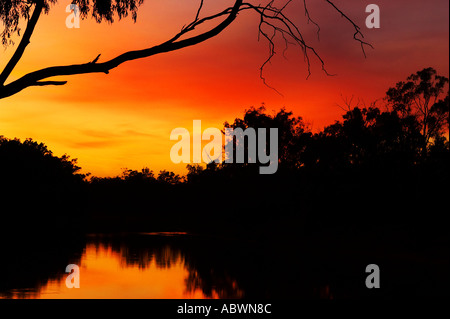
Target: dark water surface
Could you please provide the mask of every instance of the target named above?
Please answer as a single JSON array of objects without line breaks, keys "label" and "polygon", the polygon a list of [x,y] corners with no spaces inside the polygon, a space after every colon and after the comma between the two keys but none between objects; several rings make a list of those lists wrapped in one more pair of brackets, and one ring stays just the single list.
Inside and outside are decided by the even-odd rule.
[{"label": "dark water surface", "polygon": [[[428,289],[444,286],[449,277],[441,278],[449,262],[432,256],[403,253],[389,253],[380,249],[356,250],[349,248],[342,250],[331,241],[313,250],[295,240],[296,236],[278,241],[247,238],[243,239],[191,235],[186,233],[164,233],[144,233],[91,235],[62,240],[51,238],[47,240],[28,240],[21,249],[12,244],[15,240],[1,242],[2,250],[0,285],[0,298],[40,298],[44,299],[65,298],[153,298],[157,299],[204,298],[289,298],[318,299],[384,297],[402,297],[428,295]],[[367,289],[365,285],[365,266],[371,263],[379,264],[382,272],[381,289]],[[69,264],[77,264],[80,270],[80,288],[67,289],[65,268]]]}]

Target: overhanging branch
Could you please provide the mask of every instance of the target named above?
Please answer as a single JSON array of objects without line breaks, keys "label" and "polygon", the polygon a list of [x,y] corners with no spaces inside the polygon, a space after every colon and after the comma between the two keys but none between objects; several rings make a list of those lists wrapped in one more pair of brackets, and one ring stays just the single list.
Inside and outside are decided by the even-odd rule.
[{"label": "overhanging branch", "polygon": [[[268,1],[267,5],[256,5],[240,0],[235,0],[233,5],[220,12],[206,17],[200,18],[204,4],[204,0],[200,0],[200,4],[193,21],[182,28],[180,32],[164,43],[148,48],[126,52],[110,60],[99,63],[100,54],[90,62],[70,65],[48,67],[29,73],[6,85],[4,83],[20,59],[28,43],[43,7],[43,0],[38,0],[35,9],[19,46],[0,77],[0,99],[13,95],[28,87],[34,86],[63,85],[67,81],[51,81],[45,80],[51,77],[93,73],[109,73],[109,71],[128,61],[149,57],[157,54],[174,51],[198,44],[216,36],[229,26],[236,18],[239,12],[249,10],[256,12],[260,17],[260,22],[258,27],[259,35],[265,38],[269,45],[269,55],[260,68],[260,76],[266,86],[275,90],[267,84],[263,74],[264,67],[270,62],[275,53],[275,38],[277,34],[281,35],[285,43],[285,51],[290,43],[301,46],[308,69],[308,78],[311,73],[309,53],[320,62],[322,69],[326,74],[330,75],[325,68],[325,63],[316,50],[306,42],[299,28],[283,11],[292,0],[287,0],[281,8],[274,7],[274,0]],[[324,0],[329,4],[344,18],[350,22],[355,30],[353,38],[360,43],[365,56],[364,45],[373,47],[363,40],[363,35],[356,24],[329,0]],[[209,30],[198,35],[184,38],[205,22],[212,21],[224,17],[222,22]],[[305,1],[303,0],[307,21],[313,23],[317,28],[317,34],[319,35],[320,27],[311,17]],[[268,33],[266,28],[270,29]]]},{"label": "overhanging branch", "polygon": [[[126,52],[108,61],[101,63],[97,63],[99,56],[91,62],[81,64],[62,66],[49,67],[29,73],[18,79],[4,86],[0,86],[0,99],[13,95],[30,86],[35,86],[39,83],[51,83],[55,85],[56,81],[39,82],[45,79],[56,76],[95,73],[103,73],[108,74],[110,70],[125,62],[152,56],[158,54],[177,50],[203,42],[219,34],[235,20],[242,4],[242,0],[236,0],[234,5],[218,14],[205,18],[199,20],[197,15],[196,20],[190,24],[188,29],[184,29],[173,38],[159,45],[146,49]],[[215,27],[199,35],[177,41],[181,36],[195,29],[195,27],[204,22],[224,15],[228,15],[225,20]]]},{"label": "overhanging branch", "polygon": [[30,86],[47,86],[51,85],[55,86],[64,85],[68,82],[66,81],[39,81],[33,84],[30,84]]}]

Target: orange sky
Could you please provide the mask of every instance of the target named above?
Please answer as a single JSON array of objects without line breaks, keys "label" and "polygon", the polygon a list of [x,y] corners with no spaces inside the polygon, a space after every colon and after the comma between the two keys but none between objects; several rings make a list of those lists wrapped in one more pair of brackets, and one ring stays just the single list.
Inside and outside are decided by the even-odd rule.
[{"label": "orange sky", "polygon": [[[374,45],[375,50],[367,49],[366,60],[358,44],[352,40],[352,27],[347,23],[323,1],[309,1],[310,14],[322,26],[320,41],[316,39],[314,26],[305,24],[301,1],[295,1],[288,12],[301,26],[306,39],[316,48],[325,61],[328,71],[338,76],[325,76],[316,60],[312,61],[312,76],[306,81],[307,69],[298,47],[290,47],[285,60],[280,54],[266,70],[266,78],[283,96],[266,87],[259,78],[259,68],[268,54],[266,41],[257,42],[258,17],[250,13],[242,13],[230,27],[217,37],[197,46],[124,64],[111,71],[109,75],[101,74],[80,75],[61,78],[69,81],[66,86],[29,88],[12,97],[0,100],[0,135],[24,139],[28,137],[47,144],[58,156],[66,153],[77,159],[84,170],[98,176],[111,176],[120,174],[122,168],[138,169],[147,166],[157,172],[163,168],[185,174],[185,164],[173,164],[170,160],[170,149],[175,142],[169,139],[171,130],[177,127],[185,127],[192,132],[192,120],[202,120],[202,127],[223,127],[223,122],[243,115],[244,109],[265,103],[269,111],[279,109],[284,106],[309,122],[316,131],[340,118],[343,112],[335,103],[342,103],[341,95],[360,97],[368,103],[383,97],[387,89],[410,74],[430,65],[443,75],[448,76],[449,38],[448,0],[419,1],[339,1],[334,2],[359,24],[368,41]],[[127,50],[144,48],[166,40],[194,18],[199,1],[147,0],[139,10],[137,24],[129,18],[113,24],[97,24],[90,19],[82,21],[80,29],[68,29],[65,25],[67,1],[60,1],[49,14],[41,17],[25,54],[9,80],[42,67],[89,62],[101,53],[100,63]],[[381,10],[381,28],[369,30],[365,26],[365,7],[372,2],[378,4]],[[1,54],[0,67],[6,64],[15,47],[10,47]],[[231,1],[219,0],[205,8],[211,11],[218,10]]]}]

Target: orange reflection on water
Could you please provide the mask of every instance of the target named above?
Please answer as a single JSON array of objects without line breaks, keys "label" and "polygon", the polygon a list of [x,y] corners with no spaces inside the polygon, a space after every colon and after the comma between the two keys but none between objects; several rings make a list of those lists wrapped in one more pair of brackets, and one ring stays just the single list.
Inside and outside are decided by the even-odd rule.
[{"label": "orange reflection on water", "polygon": [[[172,251],[168,246],[163,253],[167,256],[163,265],[157,258],[148,258],[148,262],[143,266],[142,262],[131,264],[126,262],[122,252],[118,253],[111,248],[101,245],[88,244],[81,258],[80,269],[80,288],[66,288],[65,281],[67,274],[56,280],[49,281],[46,285],[42,287],[36,296],[28,295],[32,298],[53,299],[101,299],[105,298],[118,299],[176,299],[189,298],[202,299],[206,297],[200,289],[186,290],[186,283],[189,273],[180,254]],[[218,298],[218,294],[214,291],[212,298]]]}]

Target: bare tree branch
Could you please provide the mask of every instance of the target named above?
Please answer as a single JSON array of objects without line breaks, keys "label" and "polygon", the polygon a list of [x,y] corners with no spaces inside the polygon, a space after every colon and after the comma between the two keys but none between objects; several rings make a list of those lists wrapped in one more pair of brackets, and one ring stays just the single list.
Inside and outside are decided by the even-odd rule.
[{"label": "bare tree branch", "polygon": [[[366,42],[361,39],[362,38],[364,38],[364,36],[360,30],[360,27],[354,23],[352,19],[351,19],[338,8],[333,2],[329,0],[324,0],[328,3],[338,12],[340,13],[343,18],[344,18],[354,26],[355,32],[353,36],[354,40],[360,42],[361,48],[365,57],[366,57],[366,55],[364,47],[365,45],[371,47],[373,50],[373,46],[370,43]],[[359,34],[361,38],[357,38]]]},{"label": "bare tree branch", "polygon": [[305,14],[307,18],[308,22],[310,22],[317,27],[317,36],[320,41],[320,31],[321,31],[320,27],[310,16],[309,11],[307,7],[306,0],[303,0],[304,6]]},{"label": "bare tree branch", "polygon": [[[199,20],[191,24],[188,29],[184,29],[173,38],[159,45],[146,49],[126,52],[108,61],[101,63],[97,63],[99,56],[91,62],[81,64],[62,66],[49,67],[29,73],[18,79],[6,85],[0,87],[0,98],[4,98],[17,93],[28,87],[39,85],[39,81],[51,77],[58,76],[93,73],[103,73],[108,74],[110,70],[125,62],[147,57],[166,52],[174,51],[203,42],[219,34],[235,20],[242,4],[242,0],[236,0],[234,6],[216,15]],[[176,41],[183,35],[190,31],[194,30],[196,26],[206,21],[222,16],[228,14],[227,18],[221,23],[215,27],[201,34],[182,40]]]},{"label": "bare tree branch", "polygon": [[200,14],[203,7],[204,1],[205,0],[201,0],[200,5],[198,10],[194,21],[198,21],[199,17]]},{"label": "bare tree branch", "polygon": [[[203,18],[199,18],[204,5],[204,0],[201,0],[193,21],[181,29],[175,36],[163,43],[149,48],[126,52],[110,60],[99,63],[100,54],[91,62],[69,65],[48,67],[29,73],[14,81],[5,85],[6,80],[20,59],[29,41],[43,7],[43,0],[38,0],[32,16],[29,20],[25,33],[15,53],[0,76],[0,99],[13,95],[30,86],[63,85],[68,81],[44,81],[50,77],[92,73],[103,73],[108,74],[110,70],[125,62],[152,56],[158,54],[177,50],[198,44],[218,35],[235,20],[239,12],[249,10],[256,12],[260,17],[258,28],[258,40],[262,36],[269,44],[269,55],[260,68],[260,77],[264,84],[281,95],[277,90],[269,85],[264,76],[264,67],[269,64],[276,53],[275,39],[277,35],[281,35],[285,45],[283,56],[290,43],[299,45],[302,50],[308,71],[307,79],[311,74],[311,67],[310,54],[320,62],[322,69],[327,75],[332,75],[327,72],[324,61],[315,49],[306,42],[299,28],[283,11],[293,0],[287,0],[281,8],[274,7],[274,0],[269,1],[266,5],[256,5],[240,0],[235,0],[234,4],[220,12]],[[326,0],[339,14],[352,24],[355,30],[353,38],[360,43],[365,57],[364,45],[373,47],[362,39],[364,37],[359,28],[355,23],[330,1]],[[185,38],[199,26],[206,22],[213,21],[222,17],[226,17],[221,23],[202,33]],[[320,27],[310,16],[305,0],[303,0],[306,18],[317,27],[317,34],[319,38]]]},{"label": "bare tree branch", "polygon": [[56,86],[60,85],[64,85],[68,82],[66,81],[38,81],[33,84],[29,85],[32,86],[47,86],[52,85]]}]

